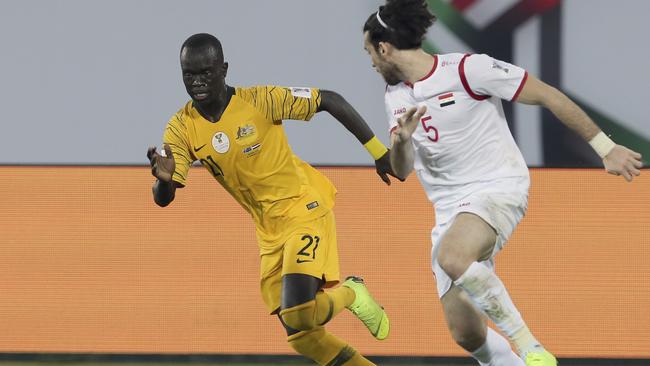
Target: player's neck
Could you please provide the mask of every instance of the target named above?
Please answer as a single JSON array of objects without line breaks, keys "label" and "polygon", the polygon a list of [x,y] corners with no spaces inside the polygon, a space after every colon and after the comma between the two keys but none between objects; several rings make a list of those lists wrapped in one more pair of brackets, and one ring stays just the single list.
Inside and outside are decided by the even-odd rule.
[{"label": "player's neck", "polygon": [[409,82],[412,84],[426,77],[432,70],[435,60],[432,55],[419,48],[415,50],[402,50],[398,56],[398,60],[399,68],[404,77],[404,81]]},{"label": "player's neck", "polygon": [[198,112],[207,120],[211,122],[218,122],[223,114],[230,100],[230,94],[228,91],[228,87],[226,86],[223,92],[218,94],[216,98],[208,102],[200,103],[194,102],[194,105]]}]

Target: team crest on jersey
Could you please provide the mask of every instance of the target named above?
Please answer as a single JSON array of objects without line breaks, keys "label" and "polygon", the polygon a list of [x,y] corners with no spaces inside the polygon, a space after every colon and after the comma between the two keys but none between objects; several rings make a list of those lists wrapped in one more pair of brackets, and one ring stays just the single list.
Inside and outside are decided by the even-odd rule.
[{"label": "team crest on jersey", "polygon": [[258,136],[256,126],[252,123],[247,123],[240,125],[237,129],[235,141],[240,145],[248,145],[256,140]]},{"label": "team crest on jersey", "polygon": [[451,93],[446,93],[438,96],[437,98],[439,102],[440,107],[446,107],[455,104],[455,99],[454,94],[450,92]]},{"label": "team crest on jersey", "polygon": [[216,132],[212,139],[212,144],[216,152],[223,154],[229,151],[230,146],[230,142],[228,136],[223,132]]}]

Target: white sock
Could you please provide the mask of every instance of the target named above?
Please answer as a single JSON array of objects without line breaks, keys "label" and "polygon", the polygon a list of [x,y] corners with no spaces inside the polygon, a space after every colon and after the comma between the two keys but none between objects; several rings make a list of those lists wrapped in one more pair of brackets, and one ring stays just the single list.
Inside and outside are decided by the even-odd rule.
[{"label": "white sock", "polygon": [[494,330],[488,327],[487,330],[487,335],[485,344],[470,354],[477,360],[481,366],[525,366],[525,362],[514,353],[506,339]]},{"label": "white sock", "polygon": [[538,351],[543,350],[542,346],[535,338],[530,331],[513,303],[502,282],[491,270],[481,263],[473,262],[466,271],[453,283],[466,291],[470,297],[475,303],[494,323],[510,340],[516,347],[522,356],[533,350]]}]

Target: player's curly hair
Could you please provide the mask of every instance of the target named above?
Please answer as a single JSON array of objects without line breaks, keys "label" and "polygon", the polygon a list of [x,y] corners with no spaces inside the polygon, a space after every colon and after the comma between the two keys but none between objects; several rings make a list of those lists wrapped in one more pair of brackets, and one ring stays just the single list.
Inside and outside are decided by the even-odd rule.
[{"label": "player's curly hair", "polygon": [[430,13],[424,0],[387,0],[386,6],[380,6],[378,11],[371,14],[368,18],[363,28],[363,32],[369,32],[369,39],[375,48],[378,47],[379,42],[387,42],[399,49],[415,49],[421,47],[427,29],[433,24],[436,19],[435,15]]}]

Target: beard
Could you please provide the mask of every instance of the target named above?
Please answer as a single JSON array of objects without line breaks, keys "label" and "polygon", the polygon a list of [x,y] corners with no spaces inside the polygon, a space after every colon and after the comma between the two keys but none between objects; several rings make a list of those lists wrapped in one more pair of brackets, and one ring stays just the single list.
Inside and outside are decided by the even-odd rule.
[{"label": "beard", "polygon": [[388,85],[393,86],[398,84],[403,81],[404,78],[401,72],[396,65],[388,63],[384,63],[379,69],[382,76],[385,81]]}]

